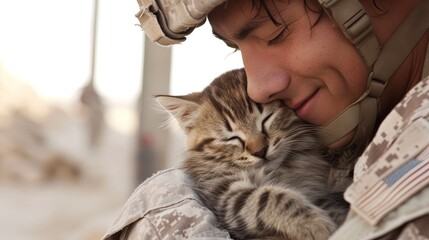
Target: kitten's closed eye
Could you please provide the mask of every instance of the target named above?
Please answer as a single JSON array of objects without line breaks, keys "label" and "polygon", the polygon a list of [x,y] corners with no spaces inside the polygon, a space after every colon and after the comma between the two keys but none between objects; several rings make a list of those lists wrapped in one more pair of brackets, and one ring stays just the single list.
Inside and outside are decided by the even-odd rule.
[{"label": "kitten's closed eye", "polygon": [[231,137],[225,140],[227,142],[232,143],[238,145],[240,145],[243,149],[245,148],[245,144],[244,140],[237,136],[232,136],[234,137]]},{"label": "kitten's closed eye", "polygon": [[268,130],[270,125],[271,125],[273,118],[272,119],[273,113],[271,113],[263,119],[261,123],[261,131],[263,134],[267,136],[268,135],[267,128]]}]

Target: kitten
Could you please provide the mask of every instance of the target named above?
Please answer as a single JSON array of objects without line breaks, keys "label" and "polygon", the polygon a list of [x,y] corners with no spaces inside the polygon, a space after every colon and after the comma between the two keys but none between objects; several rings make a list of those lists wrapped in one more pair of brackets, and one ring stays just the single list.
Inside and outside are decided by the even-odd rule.
[{"label": "kitten", "polygon": [[268,239],[327,239],[343,220],[348,209],[342,201],[341,193],[330,193],[327,186],[330,164],[324,157],[324,149],[317,137],[315,128],[299,120],[292,110],[288,109],[279,101],[263,104],[253,102],[246,93],[247,84],[244,69],[227,72],[216,79],[200,93],[194,93],[184,96],[172,96],[160,95],[155,98],[165,109],[175,117],[187,136],[187,156],[183,163],[183,168],[193,182],[194,188],[206,206],[213,211],[222,227],[226,228],[235,239],[261,238]]}]

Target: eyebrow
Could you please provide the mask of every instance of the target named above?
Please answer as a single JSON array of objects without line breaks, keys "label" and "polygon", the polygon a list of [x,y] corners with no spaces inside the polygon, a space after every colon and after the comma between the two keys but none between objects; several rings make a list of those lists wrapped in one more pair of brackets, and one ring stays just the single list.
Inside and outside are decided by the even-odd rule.
[{"label": "eyebrow", "polygon": [[241,27],[239,28],[235,34],[233,34],[234,39],[241,40],[245,39],[249,34],[261,26],[262,26],[266,19],[259,19],[261,20],[256,20],[250,21],[245,24]]},{"label": "eyebrow", "polygon": [[[250,21],[247,22],[242,26],[232,35],[233,39],[240,40],[242,40],[246,38],[250,33],[254,31],[258,28],[262,26],[269,18],[265,17],[257,17],[259,18],[255,18]],[[213,30],[212,32],[214,36],[224,41],[227,40],[219,34],[217,33]]]}]

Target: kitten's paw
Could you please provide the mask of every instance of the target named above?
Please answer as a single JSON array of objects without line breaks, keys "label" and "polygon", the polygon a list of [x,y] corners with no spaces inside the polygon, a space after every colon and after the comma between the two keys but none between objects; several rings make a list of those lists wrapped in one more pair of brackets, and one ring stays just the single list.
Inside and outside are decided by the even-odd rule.
[{"label": "kitten's paw", "polygon": [[335,224],[331,221],[327,222],[321,223],[316,223],[314,227],[312,228],[311,229],[311,238],[309,239],[319,240],[328,239],[333,233],[336,229],[336,224]]},{"label": "kitten's paw", "polygon": [[323,214],[316,214],[319,216],[315,216],[308,219],[308,221],[302,225],[302,231],[300,235],[295,239],[323,240],[328,239],[336,229],[336,224],[328,217]]}]

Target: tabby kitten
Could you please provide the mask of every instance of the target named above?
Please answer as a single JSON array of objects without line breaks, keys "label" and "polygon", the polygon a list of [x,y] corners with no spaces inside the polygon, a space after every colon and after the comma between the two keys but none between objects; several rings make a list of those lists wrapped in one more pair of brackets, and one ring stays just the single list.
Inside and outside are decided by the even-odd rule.
[{"label": "tabby kitten", "polygon": [[327,185],[330,164],[323,157],[323,148],[317,138],[315,129],[299,120],[292,110],[288,109],[279,101],[263,104],[253,102],[246,93],[247,84],[244,70],[233,70],[220,76],[201,92],[182,96],[172,96],[160,95],[156,97],[157,101],[176,118],[187,136],[188,149],[186,158],[182,164],[185,171],[193,182],[193,187],[207,207],[214,212],[220,224],[229,231],[233,238],[240,239],[260,238],[269,239],[327,239],[344,217],[348,207],[341,206],[341,195],[329,193]]}]

